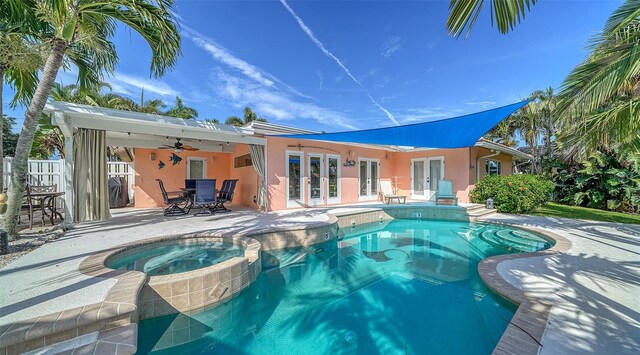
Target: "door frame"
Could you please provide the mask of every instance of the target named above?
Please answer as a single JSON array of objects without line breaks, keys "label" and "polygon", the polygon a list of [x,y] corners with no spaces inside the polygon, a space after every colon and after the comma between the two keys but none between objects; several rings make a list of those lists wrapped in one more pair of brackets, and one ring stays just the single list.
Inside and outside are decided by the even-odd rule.
[{"label": "door frame", "polygon": [[[362,202],[373,201],[378,201],[380,174],[380,160],[375,158],[358,158],[358,200]],[[361,177],[360,164],[363,160],[367,162],[367,195],[360,195],[360,183]],[[377,184],[376,193],[375,195],[371,195],[371,187],[373,182],[371,180],[371,166],[373,163],[377,163],[377,180],[374,182]]]},{"label": "door frame", "polygon": [[[336,154],[326,154],[325,159],[326,163],[325,164],[325,191],[326,191],[325,195],[327,204],[341,204],[341,156]],[[329,159],[337,159],[337,197],[332,197],[334,198],[329,197]]]},{"label": "door frame", "polygon": [[202,179],[206,179],[207,177],[207,158],[201,157],[193,157],[189,156],[191,157],[187,157],[186,172],[186,178],[189,179],[194,179],[190,176],[191,174],[190,166],[192,161],[202,161],[203,163],[203,175]]},{"label": "door frame", "polygon": [[[285,153],[285,190],[286,208],[297,208],[304,207],[305,191],[306,191],[304,177],[305,179],[304,171],[305,161],[304,157],[304,153],[300,151],[290,151],[288,149]],[[292,200],[289,199],[290,184],[289,169],[289,155],[294,155],[299,157],[300,161],[300,199]]]},{"label": "door frame", "polygon": [[[432,157],[428,157],[418,158],[411,159],[410,177],[411,191],[411,199],[420,200],[429,200],[435,195],[436,191],[431,191],[430,188],[431,177],[430,174],[430,163],[433,161],[440,161],[442,178],[446,177],[445,176],[445,160],[444,156],[436,156]],[[423,194],[419,195],[415,194],[414,185],[414,162],[419,161],[424,162],[423,172],[424,182],[424,189]]]},{"label": "door frame", "polygon": [[[325,169],[324,154],[320,153],[315,153],[311,152],[306,154],[306,167],[308,172],[307,181],[308,186],[306,198],[307,198],[307,206],[316,206],[324,204],[325,196],[325,178],[326,174]],[[320,198],[311,198],[312,189],[311,186],[311,165],[310,167],[312,157],[319,158],[320,160],[320,182],[319,180]]]}]

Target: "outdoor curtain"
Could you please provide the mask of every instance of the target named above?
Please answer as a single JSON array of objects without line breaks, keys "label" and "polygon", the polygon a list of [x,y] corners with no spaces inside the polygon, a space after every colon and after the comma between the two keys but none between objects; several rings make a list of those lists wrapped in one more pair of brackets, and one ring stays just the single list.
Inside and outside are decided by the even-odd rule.
[{"label": "outdoor curtain", "polygon": [[73,183],[74,189],[73,193],[74,203],[73,215],[76,222],[92,220],[102,220],[111,218],[108,203],[107,174],[107,155],[106,132],[102,130],[79,129],[74,133],[73,152],[74,156]]},{"label": "outdoor curtain", "polygon": [[265,178],[265,164],[264,147],[259,145],[255,145],[251,144],[253,145],[249,145],[249,150],[252,162],[255,169],[259,178],[258,192],[257,197],[257,204],[261,209],[266,210],[267,206],[267,190]]}]

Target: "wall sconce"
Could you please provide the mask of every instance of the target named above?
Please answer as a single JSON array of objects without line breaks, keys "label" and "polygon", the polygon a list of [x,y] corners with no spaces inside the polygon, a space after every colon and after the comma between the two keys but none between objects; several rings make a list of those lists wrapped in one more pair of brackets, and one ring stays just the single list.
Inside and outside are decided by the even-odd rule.
[{"label": "wall sconce", "polygon": [[155,153],[151,153],[149,154],[149,158],[151,161],[155,161],[156,157],[156,154]]},{"label": "wall sconce", "polygon": [[392,158],[392,155],[388,153],[385,155],[385,157],[388,161],[389,160]]},{"label": "wall sconce", "polygon": [[214,162],[216,161],[216,156],[211,156],[211,161]]},{"label": "wall sconce", "polygon": [[348,151],[348,156],[351,157],[353,157],[355,155],[355,151],[351,150]]}]

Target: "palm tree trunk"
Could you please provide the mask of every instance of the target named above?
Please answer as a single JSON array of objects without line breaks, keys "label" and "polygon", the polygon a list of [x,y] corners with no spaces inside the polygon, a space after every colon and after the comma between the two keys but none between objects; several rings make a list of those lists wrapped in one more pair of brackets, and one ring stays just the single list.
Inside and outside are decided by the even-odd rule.
[{"label": "palm tree trunk", "polygon": [[28,160],[37,128],[38,122],[51,91],[59,69],[63,63],[63,58],[68,45],[63,39],[53,39],[51,51],[45,63],[42,74],[34,95],[26,112],[24,121],[17,144],[13,162],[12,177],[12,183],[10,187],[7,213],[5,217],[6,229],[11,239],[17,237],[16,225],[25,189],[28,170]]},{"label": "palm tree trunk", "polygon": [[2,65],[0,65],[0,193],[4,193],[4,152],[3,147],[4,119],[2,99],[3,97],[3,87],[5,67]]}]

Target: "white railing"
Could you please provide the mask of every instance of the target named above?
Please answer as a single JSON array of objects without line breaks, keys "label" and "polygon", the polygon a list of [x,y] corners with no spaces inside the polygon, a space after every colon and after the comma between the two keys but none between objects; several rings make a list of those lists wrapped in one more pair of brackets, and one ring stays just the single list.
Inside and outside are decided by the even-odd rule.
[{"label": "white railing", "polygon": [[133,186],[135,182],[135,172],[133,162],[129,163],[125,162],[107,162],[107,177],[124,177],[127,183],[129,195],[130,200],[133,201],[134,193]]},{"label": "white railing", "polygon": [[[28,183],[32,185],[55,185],[58,191],[64,191],[64,160],[28,160]],[[132,163],[120,162],[107,162],[107,178],[119,176],[124,177],[127,182],[130,200],[132,200],[134,195],[133,186],[135,182],[135,171]],[[3,161],[4,174],[3,175],[4,186],[8,188],[11,182],[12,162],[13,157],[5,157]]]}]

